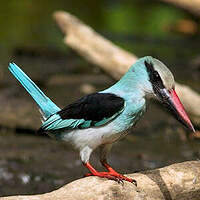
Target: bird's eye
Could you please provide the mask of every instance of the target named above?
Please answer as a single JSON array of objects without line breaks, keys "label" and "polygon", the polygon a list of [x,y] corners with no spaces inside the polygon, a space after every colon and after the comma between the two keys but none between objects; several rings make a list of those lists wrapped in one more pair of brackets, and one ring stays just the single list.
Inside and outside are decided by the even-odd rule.
[{"label": "bird's eye", "polygon": [[154,71],[153,74],[154,79],[156,80],[160,80],[160,77],[157,71]]},{"label": "bird's eye", "polygon": [[153,71],[152,75],[153,73],[152,78],[152,82],[153,84],[158,86],[160,88],[164,88],[164,86],[161,78],[158,72],[157,71]]}]

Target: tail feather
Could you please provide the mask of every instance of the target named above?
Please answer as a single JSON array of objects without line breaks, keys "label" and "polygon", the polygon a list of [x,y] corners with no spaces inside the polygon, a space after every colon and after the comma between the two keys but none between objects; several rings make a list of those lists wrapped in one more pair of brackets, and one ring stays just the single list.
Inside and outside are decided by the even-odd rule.
[{"label": "tail feather", "polygon": [[9,66],[9,70],[22,85],[32,97],[35,101],[39,107],[41,113],[44,120],[45,120],[51,116],[53,114],[59,111],[60,109],[57,105],[50,100],[39,88],[21,69],[14,63],[10,63]]}]

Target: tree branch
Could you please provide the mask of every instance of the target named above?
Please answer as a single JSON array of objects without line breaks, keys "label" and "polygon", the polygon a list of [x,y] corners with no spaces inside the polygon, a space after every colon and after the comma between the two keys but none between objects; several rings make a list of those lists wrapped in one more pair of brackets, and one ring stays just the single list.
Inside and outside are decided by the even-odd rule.
[{"label": "tree branch", "polygon": [[[137,57],[129,52],[126,51],[117,46],[110,41],[104,38],[93,30],[93,29],[83,23],[78,19],[74,16],[66,12],[60,11],[54,13],[54,18],[55,20],[65,35],[64,42],[70,47],[76,51],[87,60],[92,63],[99,66],[114,78],[118,80],[137,59]],[[196,109],[200,107],[200,95],[187,86],[176,83],[176,88],[177,92],[181,99],[186,109],[191,116],[192,120],[197,124],[200,124],[200,109]],[[192,103],[190,102],[192,98]]]},{"label": "tree branch", "polygon": [[95,177],[89,177],[80,179],[70,183],[66,185],[59,189],[49,193],[37,195],[31,195],[15,196],[0,198],[2,200],[69,200],[99,200],[103,199],[118,200],[126,199],[124,200],[159,200],[163,199],[168,200],[195,200],[200,199],[200,161],[191,161],[187,162],[175,164],[162,168],[144,172],[127,175],[137,180],[138,186],[136,188],[133,184],[126,182],[122,185],[118,183],[113,181]]},{"label": "tree branch", "polygon": [[164,1],[164,2],[172,4],[176,6],[184,9],[188,11],[192,14],[196,16],[200,16],[200,0],[162,0],[160,1]]}]

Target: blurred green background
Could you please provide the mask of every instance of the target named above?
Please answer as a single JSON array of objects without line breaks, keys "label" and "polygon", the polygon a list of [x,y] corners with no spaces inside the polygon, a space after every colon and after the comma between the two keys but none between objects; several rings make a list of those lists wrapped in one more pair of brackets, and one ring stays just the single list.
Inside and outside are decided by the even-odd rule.
[{"label": "blurred green background", "polygon": [[[75,15],[87,24],[91,26],[99,32],[107,36],[115,42],[120,44],[133,51],[139,56],[151,53],[164,56],[177,57],[172,53],[167,50],[180,44],[188,37],[193,40],[187,41],[196,48],[183,48],[176,53],[185,57],[198,55],[198,48],[196,41],[199,41],[199,20],[188,13],[174,7],[158,1],[134,0],[116,1],[112,0],[104,1],[97,1],[87,0],[81,1],[77,0],[71,1],[62,0],[55,1],[51,0],[47,1],[45,0],[41,1],[37,0],[33,1],[19,0],[1,1],[0,16],[1,30],[0,35],[1,47],[0,45],[1,55],[1,62],[5,63],[9,61],[9,57],[15,48],[21,47],[51,49],[66,52],[67,49],[62,42],[62,36],[52,19],[52,13],[57,10],[65,10]],[[163,48],[158,48],[157,43],[161,44]],[[169,39],[172,42],[168,43]]]},{"label": "blurred green background", "polygon": [[[152,55],[162,60],[174,73],[177,81],[188,85],[199,92],[200,63],[199,50],[200,38],[199,34],[200,20],[185,11],[159,1],[135,0],[72,0],[41,0],[12,0],[6,1],[2,0],[0,9],[0,120],[0,196],[15,194],[31,194],[48,192],[82,176],[86,171],[82,166],[78,154],[67,144],[34,134],[40,125],[40,118],[36,107],[32,100],[7,70],[8,63],[12,61],[19,65],[58,105],[62,107],[91,91],[100,90],[110,86],[114,81],[97,67],[87,62],[63,43],[63,35],[53,20],[51,15],[58,10],[65,10],[76,16],[108,39],[138,56]],[[182,161],[199,159],[199,140],[192,140],[189,133],[169,115],[158,108],[155,104],[151,104],[148,111],[141,121],[128,137],[114,146],[110,158],[113,167],[123,173],[129,173],[139,170],[151,169]],[[98,154],[94,153],[92,160],[97,168],[101,169],[98,162]]]}]

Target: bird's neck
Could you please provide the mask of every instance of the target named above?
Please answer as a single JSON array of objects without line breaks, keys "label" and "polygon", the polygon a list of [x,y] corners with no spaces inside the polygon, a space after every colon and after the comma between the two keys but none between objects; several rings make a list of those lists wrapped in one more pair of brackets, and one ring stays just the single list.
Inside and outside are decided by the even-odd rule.
[{"label": "bird's neck", "polygon": [[127,98],[131,98],[136,100],[136,101],[141,99],[142,100],[153,95],[153,90],[151,82],[149,80],[149,76],[145,66],[144,66],[143,62],[136,62],[135,64],[130,67],[128,71],[118,82],[108,89],[108,90],[117,94],[126,99]]},{"label": "bird's neck", "polygon": [[141,87],[137,78],[136,76],[136,78],[129,74],[125,74],[118,82],[109,88],[103,91],[106,92],[110,92],[122,97],[123,98],[127,100],[132,99],[136,101],[141,100],[143,100],[145,96],[145,92]]}]

